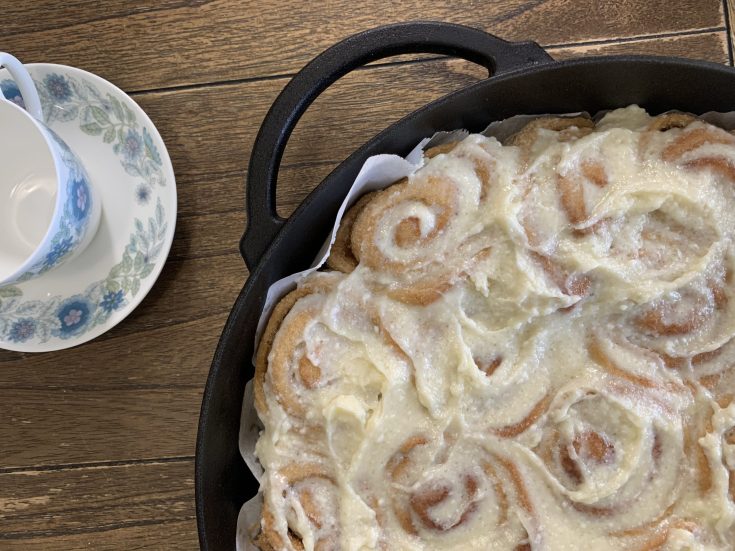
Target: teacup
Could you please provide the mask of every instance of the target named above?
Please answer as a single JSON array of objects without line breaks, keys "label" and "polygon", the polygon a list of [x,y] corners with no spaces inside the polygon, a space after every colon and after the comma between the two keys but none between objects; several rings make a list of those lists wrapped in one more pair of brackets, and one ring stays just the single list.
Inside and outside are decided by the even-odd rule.
[{"label": "teacup", "polygon": [[100,201],[81,162],[75,153],[45,124],[39,95],[27,70],[17,59],[9,54],[0,52],[0,66],[4,66],[17,84],[25,109],[20,105],[19,98],[4,98],[0,90],[0,287],[34,278],[69,261],[83,251],[92,240],[97,230],[101,214]]}]

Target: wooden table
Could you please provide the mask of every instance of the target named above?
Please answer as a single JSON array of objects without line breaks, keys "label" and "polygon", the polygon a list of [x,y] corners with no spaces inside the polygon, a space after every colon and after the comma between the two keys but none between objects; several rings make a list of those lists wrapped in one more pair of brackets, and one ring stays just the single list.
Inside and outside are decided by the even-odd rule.
[{"label": "wooden table", "polygon": [[[193,486],[194,447],[201,395],[217,340],[229,310],[248,274],[236,247],[245,222],[243,184],[253,139],[266,110],[288,79],[314,55],[345,36],[376,25],[418,18],[443,20],[476,26],[510,40],[536,39],[557,59],[596,54],[645,53],[690,57],[732,65],[731,6],[718,0],[530,0],[434,2],[250,2],[246,0],[73,0],[53,2],[11,0],[3,2],[0,47],[27,62],[52,62],[80,67],[104,77],[124,89],[149,113],[168,146],[178,181],[179,219],[173,248],[160,280],[138,310],[115,329],[85,346],[56,353],[30,355],[0,351],[0,549],[195,549],[197,545]],[[484,71],[465,62],[432,56],[415,56],[375,64],[345,77],[316,102],[297,129],[285,154],[278,193],[279,209],[285,216],[345,156],[388,123],[437,97],[480,79]]]}]

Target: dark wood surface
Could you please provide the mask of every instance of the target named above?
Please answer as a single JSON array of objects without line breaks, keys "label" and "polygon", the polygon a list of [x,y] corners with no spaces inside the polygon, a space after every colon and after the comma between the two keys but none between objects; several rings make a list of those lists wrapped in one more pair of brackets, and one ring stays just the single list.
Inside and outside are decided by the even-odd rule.
[{"label": "dark wood surface", "polygon": [[[243,184],[252,141],[269,105],[293,73],[324,48],[354,32],[385,23],[415,19],[437,19],[473,25],[511,40],[536,39],[556,58],[625,53],[646,53],[690,57],[732,65],[731,7],[718,0],[622,0],[614,3],[589,0],[418,2],[324,2],[253,2],[245,0],[127,0],[49,2],[12,0],[3,4],[0,47],[27,62],[52,62],[76,66],[96,73],[128,91],[157,124],[173,160],[179,192],[179,220],[171,255],[158,283],[136,312],[115,329],[83,347],[35,356],[0,350],[0,550],[139,549],[197,549],[193,493],[193,457],[200,399],[214,349],[228,312],[248,273],[236,249],[245,221]],[[430,56],[413,56],[374,64],[345,77],[319,99],[298,126],[285,155],[278,191],[279,211],[286,216],[341,159],[390,122],[437,97],[482,78],[483,71],[466,62]]]}]

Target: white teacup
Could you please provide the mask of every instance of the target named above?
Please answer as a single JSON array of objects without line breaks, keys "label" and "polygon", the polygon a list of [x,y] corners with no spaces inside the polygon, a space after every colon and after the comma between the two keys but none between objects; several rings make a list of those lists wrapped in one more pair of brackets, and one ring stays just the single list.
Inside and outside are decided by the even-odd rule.
[{"label": "white teacup", "polygon": [[43,113],[38,93],[28,71],[16,58],[0,51],[0,65],[7,69],[17,84],[25,109],[13,101],[18,98],[4,98],[0,90],[0,287],[34,278],[68,261],[81,252],[92,240],[97,230],[101,214],[100,201],[80,160],[64,142],[43,123]]}]

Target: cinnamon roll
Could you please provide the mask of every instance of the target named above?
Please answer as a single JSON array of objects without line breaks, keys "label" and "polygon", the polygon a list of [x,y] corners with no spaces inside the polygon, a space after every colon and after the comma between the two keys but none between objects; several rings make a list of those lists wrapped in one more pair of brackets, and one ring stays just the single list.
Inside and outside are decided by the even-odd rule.
[{"label": "cinnamon roll", "polygon": [[362,198],[344,216],[327,266],[336,271],[312,274],[275,308],[257,354],[255,400],[264,428],[255,451],[264,468],[262,528],[256,543],[263,550],[410,550],[483,549],[493,551],[622,550],[732,550],[735,539],[735,269],[735,137],[689,114],[671,113],[653,117],[635,106],[610,112],[596,123],[587,118],[538,118],[505,143],[477,135],[426,152],[424,166],[408,178]]},{"label": "cinnamon roll", "polygon": [[353,205],[348,209],[342,219],[329,255],[327,259],[327,266],[331,269],[346,273],[352,272],[358,263],[352,250],[351,235],[354,222],[357,217],[378,192],[372,192],[364,195]]}]

